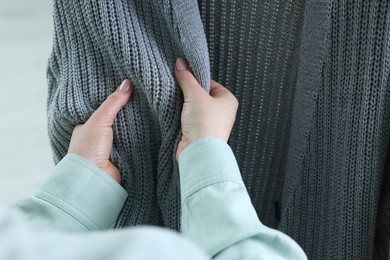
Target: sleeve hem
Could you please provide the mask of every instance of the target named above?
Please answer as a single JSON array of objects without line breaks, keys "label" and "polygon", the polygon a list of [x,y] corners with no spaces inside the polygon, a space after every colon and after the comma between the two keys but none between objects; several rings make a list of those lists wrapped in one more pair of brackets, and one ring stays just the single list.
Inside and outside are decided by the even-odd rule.
[{"label": "sleeve hem", "polygon": [[128,195],[126,191],[102,170],[84,158],[74,154],[67,154],[57,166],[52,174],[36,193],[35,197],[45,201],[57,207],[63,212],[70,215],[90,230],[103,229],[110,228],[120,211]]}]

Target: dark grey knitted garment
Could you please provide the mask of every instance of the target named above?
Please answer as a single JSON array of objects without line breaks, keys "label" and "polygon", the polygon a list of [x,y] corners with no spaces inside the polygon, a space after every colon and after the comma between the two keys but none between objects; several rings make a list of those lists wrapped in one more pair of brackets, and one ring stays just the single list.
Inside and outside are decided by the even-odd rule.
[{"label": "dark grey knitted garment", "polygon": [[64,1],[54,0],[55,38],[47,72],[49,85],[48,108],[49,134],[56,163],[66,154],[72,131],[75,125],[86,121],[91,114],[125,77],[133,82],[135,90],[131,101],[120,113],[114,125],[115,138],[112,159],[123,175],[123,186],[129,193],[129,197],[115,225],[119,227],[143,224],[160,225],[179,230],[180,226],[180,200],[178,168],[175,159],[175,152],[180,135],[180,111],[183,99],[173,75],[173,68],[176,58],[182,56],[187,58],[195,75],[208,92],[210,78],[219,81],[233,92],[241,103],[229,143],[236,156],[243,178],[260,219],[264,224],[278,228],[293,237],[304,249],[310,259],[386,259],[389,255],[390,219],[390,154],[389,150],[390,116],[390,0],[275,0],[271,1],[249,0],[124,0]]}]

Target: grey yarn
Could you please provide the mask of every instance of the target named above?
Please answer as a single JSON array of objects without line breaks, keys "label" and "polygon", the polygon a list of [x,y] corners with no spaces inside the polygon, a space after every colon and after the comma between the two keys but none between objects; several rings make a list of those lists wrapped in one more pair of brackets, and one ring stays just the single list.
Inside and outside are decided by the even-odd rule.
[{"label": "grey yarn", "polygon": [[48,129],[56,163],[65,156],[74,126],[87,120],[92,113],[124,78],[131,79],[135,89],[131,101],[120,113],[114,124],[115,137],[111,160],[119,167],[123,177],[123,186],[130,194],[114,227],[150,224],[180,230],[180,200],[178,168],[175,159],[175,152],[180,136],[180,115],[183,98],[174,78],[173,67],[177,57],[186,57],[198,81],[208,92],[210,78],[217,80],[235,94],[241,104],[229,142],[237,159],[244,181],[260,219],[266,225],[278,228],[292,237],[303,247],[310,259],[385,259],[389,257],[390,219],[390,154],[389,150],[390,114],[390,0],[283,0],[267,1],[245,0],[128,0],[62,1],[54,0],[55,35],[52,54],[49,59],[47,74],[49,86],[48,105]]}]

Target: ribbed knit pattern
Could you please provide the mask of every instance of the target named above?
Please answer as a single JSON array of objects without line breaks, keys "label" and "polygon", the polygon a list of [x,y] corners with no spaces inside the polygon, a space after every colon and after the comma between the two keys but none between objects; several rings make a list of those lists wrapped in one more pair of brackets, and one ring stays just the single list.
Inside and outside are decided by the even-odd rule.
[{"label": "ribbed knit pattern", "polygon": [[143,224],[160,225],[175,229],[180,229],[180,207],[178,167],[175,158],[175,152],[180,136],[180,111],[183,99],[173,75],[173,66],[177,57],[185,56],[201,85],[209,92],[209,78],[219,81],[234,93],[240,102],[239,110],[229,143],[237,159],[243,178],[260,219],[264,224],[278,228],[293,237],[304,249],[310,259],[371,259],[374,255],[378,259],[385,259],[389,256],[390,212],[390,199],[389,168],[385,169],[390,133],[390,0],[283,0],[267,1],[245,0],[164,0],[64,1],[54,0],[55,38],[48,68],[49,95],[48,102],[49,133],[56,163],[66,154],[73,127],[79,123],[83,123],[124,78],[130,78],[135,90],[131,101],[120,113],[114,124],[115,141],[111,160],[120,168],[123,178],[123,185],[130,195],[115,225],[119,227]]},{"label": "ribbed knit pattern", "polygon": [[[290,160],[286,177],[289,181],[285,187],[284,202],[280,229],[289,234],[301,244],[311,259],[371,259],[373,253],[376,219],[390,131],[390,5],[390,1],[333,1],[330,10],[329,45],[321,73],[317,77],[322,77],[316,99],[309,102],[315,102],[313,118],[309,126],[308,137],[302,156],[302,165]],[[299,143],[290,147],[292,154]],[[389,248],[388,242],[379,246]],[[382,191],[384,196],[389,193],[388,189]],[[296,130],[292,129],[291,135],[295,135],[298,125]]]},{"label": "ribbed knit pattern", "polygon": [[276,227],[277,223],[275,213],[280,205],[289,141],[292,104],[294,94],[298,63],[300,34],[302,30],[302,25],[304,6],[304,1],[254,1],[244,0],[231,1],[203,0],[199,3],[208,42],[212,77],[232,91],[240,102],[240,106],[229,143],[236,156],[244,181],[261,220],[266,225]]},{"label": "ribbed knit pattern", "polygon": [[135,87],[131,102],[120,113],[114,125],[115,139],[111,160],[121,169],[124,188],[129,192],[129,197],[118,219],[117,226],[144,224],[163,225],[179,230],[180,218],[180,199],[178,169],[175,158],[175,148],[180,136],[180,118],[183,99],[179,88],[175,83],[173,68],[176,58],[180,56],[187,57],[195,74],[205,88],[209,89],[210,72],[206,42],[199,13],[191,10],[197,10],[197,3],[193,1],[75,1],[54,1],[54,11],[55,33],[53,51],[49,61],[48,75],[49,83],[48,113],[49,125],[49,133],[57,163],[66,153],[73,128],[76,124],[85,122],[93,112],[124,78],[129,78]]}]

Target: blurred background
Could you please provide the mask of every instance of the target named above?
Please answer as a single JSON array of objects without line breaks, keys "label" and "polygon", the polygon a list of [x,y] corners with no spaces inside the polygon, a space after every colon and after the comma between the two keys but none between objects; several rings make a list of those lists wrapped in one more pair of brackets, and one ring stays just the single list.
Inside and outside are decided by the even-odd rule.
[{"label": "blurred background", "polygon": [[54,166],[48,139],[46,124],[46,99],[47,95],[46,70],[46,64],[50,53],[53,33],[52,10],[52,0],[0,0],[0,205],[17,201],[26,196],[31,195],[34,191],[50,173]]}]

